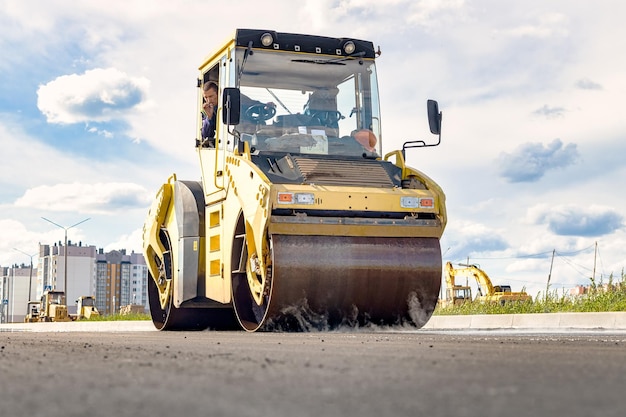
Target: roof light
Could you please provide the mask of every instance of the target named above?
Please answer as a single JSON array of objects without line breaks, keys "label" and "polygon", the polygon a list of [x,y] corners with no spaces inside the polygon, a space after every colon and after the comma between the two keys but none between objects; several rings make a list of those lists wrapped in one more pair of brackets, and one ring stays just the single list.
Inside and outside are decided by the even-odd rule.
[{"label": "roof light", "polygon": [[344,48],[345,53],[349,55],[355,52],[356,48],[356,47],[353,41],[349,41],[345,43],[343,48]]},{"label": "roof light", "polygon": [[264,33],[261,37],[261,41],[262,45],[267,47],[268,46],[272,45],[273,41],[273,38],[271,34],[269,33]]}]

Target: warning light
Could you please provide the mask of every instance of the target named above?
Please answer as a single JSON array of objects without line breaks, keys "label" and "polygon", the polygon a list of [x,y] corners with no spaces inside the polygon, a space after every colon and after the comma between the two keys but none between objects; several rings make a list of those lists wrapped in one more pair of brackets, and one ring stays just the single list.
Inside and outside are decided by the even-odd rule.
[{"label": "warning light", "polygon": [[279,192],[278,195],[278,203],[283,204],[293,204],[294,197],[293,193],[285,192]]}]

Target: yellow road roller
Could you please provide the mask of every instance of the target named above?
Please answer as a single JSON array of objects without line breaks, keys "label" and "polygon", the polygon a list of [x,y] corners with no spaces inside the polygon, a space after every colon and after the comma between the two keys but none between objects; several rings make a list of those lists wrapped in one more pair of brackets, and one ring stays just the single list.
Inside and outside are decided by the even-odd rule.
[{"label": "yellow road roller", "polygon": [[441,142],[441,113],[437,102],[429,99],[426,107],[430,130],[438,139],[408,141],[399,149],[383,153],[380,103],[375,61],[380,54],[371,41],[239,28],[230,39],[202,62],[196,82],[198,115],[195,144],[200,166],[201,180],[181,180],[173,173],[158,191],[143,227],[143,249],[149,272],[148,287],[150,311],[154,326],[160,330],[243,329],[250,332],[328,330],[341,326],[400,325],[424,326],[436,308],[441,282],[442,263],[440,240],[447,221],[444,192],[429,176],[405,164],[406,149],[436,146]]}]

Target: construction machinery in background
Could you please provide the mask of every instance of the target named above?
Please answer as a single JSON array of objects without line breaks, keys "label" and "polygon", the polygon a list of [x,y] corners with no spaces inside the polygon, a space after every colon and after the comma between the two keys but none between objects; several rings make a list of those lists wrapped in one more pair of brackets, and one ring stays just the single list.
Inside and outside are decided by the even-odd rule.
[{"label": "construction machinery in background", "polygon": [[40,301],[28,301],[27,312],[24,322],[48,322],[71,321],[91,318],[100,315],[95,305],[95,297],[91,296],[81,296],[76,300],[77,306],[77,314],[68,314],[68,309],[66,303],[65,295],[64,291],[46,290],[42,296]]},{"label": "construction machinery in background", "polygon": [[68,313],[65,294],[63,291],[51,290],[46,290],[41,298],[38,321],[45,322],[63,322],[72,320]]},{"label": "construction machinery in background", "polygon": [[143,305],[129,304],[120,307],[120,315],[124,316],[134,314],[144,314],[145,312],[145,308]]},{"label": "construction machinery in background", "polygon": [[445,297],[439,301],[439,305],[443,307],[454,306],[458,306],[472,301],[471,287],[469,286],[467,282],[463,285],[456,283],[456,276],[451,263],[447,262],[445,266],[444,279],[445,277]]},{"label": "construction machinery in background", "polygon": [[39,317],[41,306],[41,301],[29,301],[27,307],[27,313],[23,321],[27,323],[32,322],[37,322],[39,321]]},{"label": "construction machinery in background", "polygon": [[476,265],[470,264],[459,264],[460,268],[454,268],[451,262],[447,262],[445,266],[446,297],[443,301],[442,305],[446,306],[451,305],[458,305],[472,300],[471,289],[468,285],[460,285],[456,284],[457,277],[473,277],[476,281],[478,288],[478,294],[473,301],[485,303],[497,303],[503,305],[509,302],[531,302],[533,298],[524,291],[516,292],[512,291],[510,285],[493,285],[491,280],[487,274]]},{"label": "construction machinery in background", "polygon": [[[174,174],[160,187],[143,227],[143,247],[149,273],[148,290],[151,318],[157,330],[217,329],[284,330],[328,329],[343,325],[412,323],[419,328],[426,323],[436,306],[441,283],[442,260],[439,242],[447,222],[444,192],[429,176],[405,164],[405,150],[439,145],[441,138],[441,113],[435,100],[426,101],[430,132],[438,136],[438,141],[407,140],[400,149],[383,154],[380,103],[375,60],[380,54],[369,41],[285,33],[263,30],[237,29],[234,36],[199,65],[197,137],[196,142],[202,181],[179,180]],[[416,128],[412,110],[399,131],[414,132]],[[211,83],[217,84],[217,110],[212,112]]]},{"label": "construction machinery in background", "polygon": [[76,315],[72,318],[75,320],[91,319],[90,318],[99,316],[100,314],[96,307],[95,302],[95,296],[81,296],[76,300],[77,308]]}]

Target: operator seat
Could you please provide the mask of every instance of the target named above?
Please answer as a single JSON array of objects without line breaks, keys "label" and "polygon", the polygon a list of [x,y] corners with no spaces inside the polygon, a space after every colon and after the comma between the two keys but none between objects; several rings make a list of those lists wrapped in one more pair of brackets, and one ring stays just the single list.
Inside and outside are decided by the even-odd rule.
[{"label": "operator seat", "polygon": [[337,109],[337,98],[338,88],[323,88],[317,90],[310,94],[308,102],[304,105],[304,114],[311,116],[320,123],[321,126],[333,129],[338,129],[338,121],[340,120],[341,116]]}]

